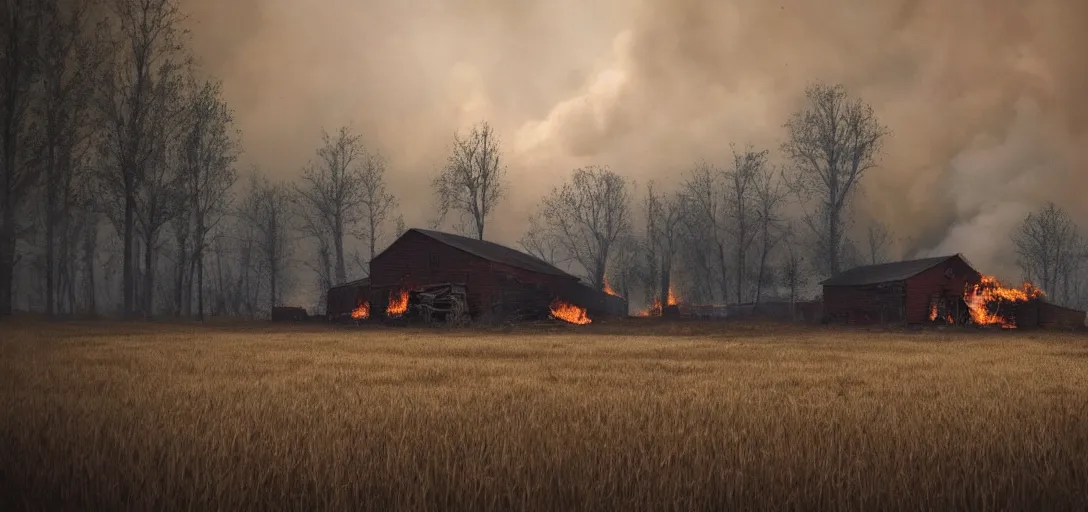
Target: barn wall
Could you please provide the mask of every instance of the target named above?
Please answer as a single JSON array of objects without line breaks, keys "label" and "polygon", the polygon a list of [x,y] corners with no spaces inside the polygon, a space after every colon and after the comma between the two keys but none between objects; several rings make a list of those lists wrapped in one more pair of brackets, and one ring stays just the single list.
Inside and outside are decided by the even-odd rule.
[{"label": "barn wall", "polygon": [[1067,308],[1050,303],[1043,300],[1035,300],[1038,317],[1038,326],[1045,328],[1082,328],[1086,326],[1086,312]]},{"label": "barn wall", "polygon": [[870,285],[842,286],[825,285],[823,297],[824,303],[824,315],[828,321],[855,324],[886,323],[897,323],[903,321],[905,312],[905,286],[900,282]]},{"label": "barn wall", "polygon": [[504,264],[490,261],[449,246],[424,235],[409,231],[372,260],[370,267],[370,298],[373,312],[383,312],[388,304],[389,293],[431,283],[448,282],[465,283],[468,304],[473,317],[480,318],[491,314],[502,315],[511,311],[530,307],[529,302],[540,302],[541,290],[556,296],[577,280],[573,278],[543,274]]},{"label": "barn wall", "polygon": [[477,311],[494,295],[494,282],[490,270],[490,262],[444,244],[424,235],[410,231],[395,241],[388,248],[373,259],[370,264],[370,293],[372,314],[384,312],[390,294],[419,286],[443,282],[465,283],[467,299],[470,310]]},{"label": "barn wall", "polygon": [[[912,324],[929,322],[930,305],[931,298],[935,295],[948,298],[961,298],[967,285],[977,284],[981,279],[981,274],[959,257],[953,257],[943,263],[921,273],[907,280],[906,285],[906,322]],[[951,270],[951,278],[946,275],[947,270]]]}]

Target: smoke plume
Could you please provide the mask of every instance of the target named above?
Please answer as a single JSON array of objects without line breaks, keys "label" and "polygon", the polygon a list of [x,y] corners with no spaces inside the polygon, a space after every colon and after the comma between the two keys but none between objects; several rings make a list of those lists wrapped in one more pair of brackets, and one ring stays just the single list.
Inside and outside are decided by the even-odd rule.
[{"label": "smoke plume", "polygon": [[894,1],[630,0],[511,2],[501,0],[401,1],[188,0],[195,51],[210,72],[221,78],[243,131],[247,158],[281,179],[295,176],[317,146],[320,129],[350,123],[391,159],[391,181],[409,224],[422,224],[433,215],[428,178],[443,161],[453,132],[488,119],[503,138],[511,184],[508,197],[488,228],[489,239],[510,244],[517,239],[533,206],[575,166],[605,164],[641,183],[653,178],[666,187],[678,184],[687,168],[699,158],[724,163],[731,142],[777,150],[784,132],[781,126],[800,103],[805,86],[812,81],[842,83],[873,106],[882,122],[892,130],[880,166],[866,177],[858,208],[861,215],[884,220],[900,239],[893,252],[904,257],[961,251],[985,272],[1015,273],[1006,236],[1024,214],[1050,199],[1066,208],[1083,224],[1088,224],[1088,202],[1076,197],[1088,189],[1088,68],[1081,63],[1088,44],[1088,3],[1078,0],[904,0]]}]

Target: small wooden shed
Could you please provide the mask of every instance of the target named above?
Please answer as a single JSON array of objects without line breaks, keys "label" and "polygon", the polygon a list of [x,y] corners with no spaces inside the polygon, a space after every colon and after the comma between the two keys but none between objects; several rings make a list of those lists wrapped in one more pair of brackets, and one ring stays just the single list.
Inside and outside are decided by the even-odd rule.
[{"label": "small wooden shed", "polygon": [[327,292],[326,303],[327,320],[332,321],[341,321],[349,319],[353,310],[364,302],[369,300],[370,282],[368,277],[331,287]]},{"label": "small wooden shed", "polygon": [[824,318],[830,322],[857,324],[886,323],[921,324],[930,320],[931,313],[936,306],[942,318],[951,314],[960,324],[968,313],[963,298],[966,287],[981,282],[981,274],[970,265],[961,254],[855,267],[840,273],[822,282]]}]

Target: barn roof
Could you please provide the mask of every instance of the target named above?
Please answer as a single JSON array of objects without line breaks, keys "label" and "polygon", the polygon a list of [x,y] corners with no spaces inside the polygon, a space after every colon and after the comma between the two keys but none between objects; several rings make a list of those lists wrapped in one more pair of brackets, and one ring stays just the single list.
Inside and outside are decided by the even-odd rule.
[{"label": "barn roof", "polygon": [[414,228],[407,231],[413,231],[442,243],[486,260],[538,273],[573,279],[578,278],[540,259],[518,250],[491,242],[432,230]]},{"label": "barn roof", "polygon": [[364,287],[369,286],[370,282],[370,278],[364,278],[356,280],[339,284],[332,287],[329,289],[335,289],[349,287]]},{"label": "barn roof", "polygon": [[875,284],[900,281],[906,280],[949,260],[953,258],[963,258],[959,254],[935,257],[856,267],[842,272],[825,280],[819,284],[834,286],[851,286]]}]

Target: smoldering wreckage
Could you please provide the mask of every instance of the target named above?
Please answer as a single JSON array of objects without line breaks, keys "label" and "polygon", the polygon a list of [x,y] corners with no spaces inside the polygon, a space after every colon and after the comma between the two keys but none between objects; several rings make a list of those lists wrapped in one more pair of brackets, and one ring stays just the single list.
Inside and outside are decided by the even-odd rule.
[{"label": "smoldering wreckage", "polygon": [[[413,323],[456,326],[478,321],[491,322],[554,321],[583,326],[598,320],[638,317],[669,317],[683,319],[758,318],[785,321],[855,325],[962,326],[1009,329],[1018,328],[1086,328],[1088,314],[1047,302],[1045,293],[1029,283],[1010,288],[975,269],[961,254],[855,267],[823,280],[821,299],[791,303],[771,302],[735,305],[689,304],[670,289],[665,304],[655,300],[646,310],[630,315],[628,302],[605,283],[604,290],[598,290],[565,271],[521,251],[490,242],[432,230],[410,229],[370,262],[370,277],[334,286],[328,290],[326,319],[331,322]],[[300,320],[307,317],[305,309],[294,307],[276,307],[273,312],[273,320]]]}]

